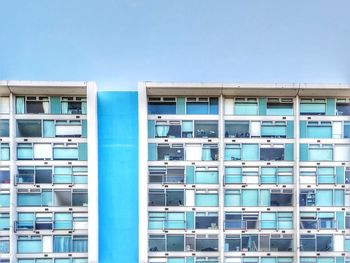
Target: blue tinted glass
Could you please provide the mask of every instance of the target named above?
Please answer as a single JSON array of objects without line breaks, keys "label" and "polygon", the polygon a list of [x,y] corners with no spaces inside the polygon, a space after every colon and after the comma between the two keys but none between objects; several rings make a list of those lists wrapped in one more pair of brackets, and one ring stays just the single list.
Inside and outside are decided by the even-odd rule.
[{"label": "blue tinted glass", "polygon": [[149,102],[148,105],[148,114],[176,114],[176,103],[174,102]]},{"label": "blue tinted glass", "polygon": [[208,107],[208,103],[206,102],[187,102],[186,107],[186,113],[189,114],[209,114]]},{"label": "blue tinted glass", "polygon": [[210,114],[218,114],[218,99],[216,98],[210,98]]}]

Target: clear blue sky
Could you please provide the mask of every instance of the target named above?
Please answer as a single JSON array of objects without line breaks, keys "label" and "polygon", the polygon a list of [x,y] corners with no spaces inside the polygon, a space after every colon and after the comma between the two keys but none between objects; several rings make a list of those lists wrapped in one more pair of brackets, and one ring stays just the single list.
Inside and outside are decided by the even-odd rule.
[{"label": "clear blue sky", "polygon": [[138,81],[171,81],[238,82],[273,83],[277,82],[350,83],[350,0],[133,0],[0,0],[0,79],[7,80],[96,80],[100,89],[114,89],[129,90],[136,89]]}]

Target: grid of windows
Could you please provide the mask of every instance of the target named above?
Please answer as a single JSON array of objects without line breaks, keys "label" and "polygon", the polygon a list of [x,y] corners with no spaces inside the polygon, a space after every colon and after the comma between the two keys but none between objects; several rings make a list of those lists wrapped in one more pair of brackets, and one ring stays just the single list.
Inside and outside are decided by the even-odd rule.
[{"label": "grid of windows", "polygon": [[[67,95],[30,95],[10,94],[5,97],[0,97],[0,219],[0,262],[37,263],[88,263],[88,173],[87,150],[87,110],[86,91],[80,90],[72,93],[81,93],[81,96],[66,97]],[[57,89],[58,94],[63,92]]]},{"label": "grid of windows", "polygon": [[267,263],[296,262],[297,256],[299,262],[332,263],[344,263],[350,260],[343,254],[350,251],[350,236],[346,233],[350,226],[350,189],[350,144],[347,140],[350,135],[350,100],[345,98],[273,97],[237,97],[231,96],[211,97],[157,97],[153,95],[148,98],[148,262],[179,262],[183,263],[206,262],[232,262]]}]

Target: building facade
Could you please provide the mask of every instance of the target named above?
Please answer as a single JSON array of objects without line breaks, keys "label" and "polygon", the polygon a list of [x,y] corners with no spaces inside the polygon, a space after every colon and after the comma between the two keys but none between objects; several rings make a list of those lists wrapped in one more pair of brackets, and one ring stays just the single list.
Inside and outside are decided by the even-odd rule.
[{"label": "building facade", "polygon": [[0,245],[0,262],[37,263],[75,263],[98,262],[94,259],[97,246],[94,240],[97,236],[97,227],[93,224],[95,215],[89,212],[97,209],[97,191],[94,187],[97,176],[96,88],[94,83],[60,82],[25,82],[8,81],[0,83]]},{"label": "building facade", "polygon": [[0,83],[0,263],[107,263],[111,262],[192,263],[350,263],[350,87],[339,85],[241,85],[217,83],[163,83],[141,82],[137,92],[97,92],[95,82],[27,82],[8,81]]},{"label": "building facade", "polygon": [[251,85],[184,83],[147,83],[139,83],[139,191],[140,199],[139,250],[140,262],[175,263],[233,262],[266,263],[298,262],[303,263],[345,263],[350,262],[350,114],[350,87],[325,85]]}]

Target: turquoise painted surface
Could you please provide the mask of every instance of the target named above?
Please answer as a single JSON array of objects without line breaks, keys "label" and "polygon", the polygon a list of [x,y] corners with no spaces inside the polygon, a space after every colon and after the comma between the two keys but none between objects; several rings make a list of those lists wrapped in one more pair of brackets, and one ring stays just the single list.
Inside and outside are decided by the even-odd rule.
[{"label": "turquoise painted surface", "polygon": [[98,92],[98,114],[99,172],[99,263],[108,263],[123,262],[134,263],[139,262],[138,257],[138,99],[137,92]]}]

